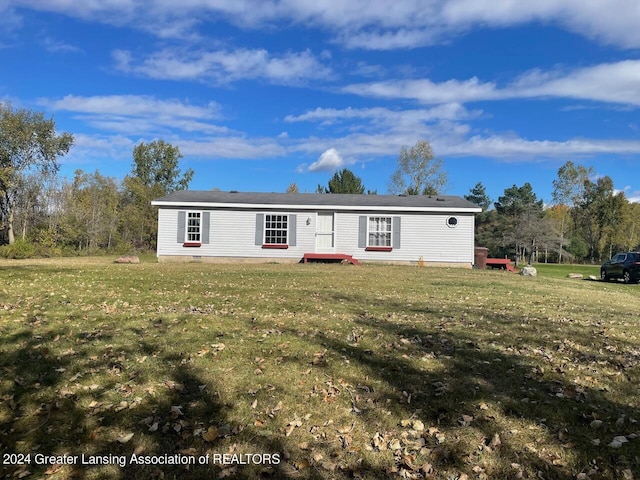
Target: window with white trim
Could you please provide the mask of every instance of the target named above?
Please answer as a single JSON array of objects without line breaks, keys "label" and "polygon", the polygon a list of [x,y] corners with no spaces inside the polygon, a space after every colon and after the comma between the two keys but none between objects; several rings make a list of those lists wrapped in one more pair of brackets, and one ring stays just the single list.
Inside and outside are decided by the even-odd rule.
[{"label": "window with white trim", "polygon": [[193,242],[201,242],[201,218],[202,216],[201,212],[187,212],[186,227],[186,237],[185,241],[190,243]]},{"label": "window with white trim", "polygon": [[369,217],[368,222],[368,247],[391,247],[392,233],[392,217]]},{"label": "window with white trim", "polygon": [[264,244],[271,245],[283,245],[287,244],[288,220],[288,215],[276,214],[267,214],[265,217],[265,233]]}]

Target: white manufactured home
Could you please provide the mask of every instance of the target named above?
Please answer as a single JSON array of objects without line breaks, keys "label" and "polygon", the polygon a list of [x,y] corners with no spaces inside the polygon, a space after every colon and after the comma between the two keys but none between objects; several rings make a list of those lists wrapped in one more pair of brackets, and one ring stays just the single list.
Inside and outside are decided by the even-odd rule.
[{"label": "white manufactured home", "polygon": [[209,191],[178,191],[151,202],[159,208],[157,254],[159,261],[220,261],[239,260],[273,262],[296,262],[321,259],[401,263],[419,263],[471,267],[474,261],[474,215],[482,210],[459,196],[401,196],[379,195],[255,193]]}]

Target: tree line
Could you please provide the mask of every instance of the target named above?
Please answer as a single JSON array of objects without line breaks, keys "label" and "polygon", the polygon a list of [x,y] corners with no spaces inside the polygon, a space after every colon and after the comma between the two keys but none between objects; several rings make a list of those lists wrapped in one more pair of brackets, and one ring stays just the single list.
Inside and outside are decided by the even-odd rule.
[{"label": "tree line", "polygon": [[[608,176],[597,176],[593,168],[568,161],[558,169],[553,185],[552,202],[546,205],[543,200],[538,198],[531,184],[513,185],[494,201],[487,195],[485,186],[479,182],[463,197],[483,210],[476,217],[475,241],[477,246],[488,247],[490,256],[511,258],[518,262],[576,262],[599,263],[619,251],[640,249],[640,204],[629,202],[624,192],[615,190],[613,180]],[[436,158],[428,141],[419,141],[414,147],[402,149],[398,158],[398,164],[388,188],[391,193],[407,195],[437,195],[445,192],[448,182],[442,161]],[[348,169],[344,168],[335,173],[326,186],[318,185],[316,193],[349,193],[353,194],[376,193],[366,189],[361,178]],[[286,191],[299,192],[298,187],[293,182]]]},{"label": "tree line", "polygon": [[483,212],[476,216],[476,244],[488,247],[491,255],[528,261],[553,262],[600,263],[617,252],[640,249],[640,204],[629,201],[623,192],[615,190],[613,180],[608,176],[597,176],[592,168],[566,161],[559,169],[553,184],[552,202],[548,205],[538,198],[529,183],[519,186],[514,185],[504,190],[504,194],[492,204],[481,183],[477,184],[465,198],[483,208]]},{"label": "tree line", "polygon": [[[69,133],[57,134],[54,119],[48,119],[41,113],[0,103],[0,256],[15,257],[91,254],[102,252],[127,252],[156,249],[157,211],[151,204],[151,200],[188,187],[194,175],[193,170],[181,171],[178,164],[182,156],[177,147],[160,140],[137,145],[132,152],[132,168],[122,181],[94,172],[76,171],[72,180],[59,177],[59,158],[67,154],[73,145],[74,137]],[[629,202],[624,193],[616,190],[610,177],[596,176],[593,169],[568,161],[560,168],[554,181],[552,202],[548,205],[538,198],[530,184],[508,186],[495,202],[488,198],[483,183],[477,183],[465,198],[483,209],[476,217],[476,245],[488,247],[490,256],[507,256],[517,260],[560,262],[598,262],[618,251],[640,248],[640,205]],[[401,195],[437,195],[445,192],[448,181],[442,160],[436,158],[429,142],[421,139],[412,147],[402,147],[397,160],[397,167],[389,182],[388,192]],[[317,194],[378,194],[366,188],[362,180],[346,167],[333,174],[326,186],[318,185]],[[291,183],[286,192],[299,193],[298,185]]]},{"label": "tree line", "polygon": [[151,200],[188,187],[194,173],[191,169],[181,173],[178,162],[182,157],[178,148],[161,140],[139,144],[133,150],[132,170],[122,181],[103,175],[97,170],[92,173],[76,170],[72,180],[59,177],[59,158],[68,153],[75,139],[70,133],[56,134],[54,120],[45,118],[43,114],[24,109],[14,109],[9,105],[0,103],[0,246],[0,255],[11,257],[70,255],[155,249],[157,230],[157,211],[151,204]]}]

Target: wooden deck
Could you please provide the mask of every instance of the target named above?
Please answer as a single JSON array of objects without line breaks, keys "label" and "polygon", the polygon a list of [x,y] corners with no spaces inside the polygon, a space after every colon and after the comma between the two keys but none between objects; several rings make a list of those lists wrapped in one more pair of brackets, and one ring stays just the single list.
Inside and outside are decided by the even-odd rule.
[{"label": "wooden deck", "polygon": [[358,265],[358,260],[351,255],[340,253],[305,253],[303,256],[303,263],[307,263],[310,261],[339,261],[342,263],[350,263],[354,265]]}]

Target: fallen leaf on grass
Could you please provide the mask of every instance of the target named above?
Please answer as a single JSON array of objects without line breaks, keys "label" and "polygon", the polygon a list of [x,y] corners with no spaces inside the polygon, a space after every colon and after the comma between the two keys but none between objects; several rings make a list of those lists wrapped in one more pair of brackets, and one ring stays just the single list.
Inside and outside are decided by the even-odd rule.
[{"label": "fallen leaf on grass", "polygon": [[237,467],[233,466],[234,467],[223,468],[219,474],[218,475],[219,479],[232,477],[236,475],[237,471]]},{"label": "fallen leaf on grass", "polygon": [[58,472],[62,467],[62,465],[60,464],[55,464],[51,466],[43,473],[46,475],[52,475]]},{"label": "fallen leaf on grass", "polygon": [[294,429],[298,427],[302,426],[302,420],[298,418],[295,418],[295,419],[289,422],[285,430],[286,437],[290,436]]},{"label": "fallen leaf on grass", "polygon": [[183,391],[185,387],[184,386],[183,384],[171,380],[166,380],[165,385],[171,390],[179,391]]},{"label": "fallen leaf on grass", "polygon": [[128,443],[133,437],[134,435],[134,433],[130,432],[128,433],[124,433],[119,436],[118,435],[117,442],[118,442],[122,444]]},{"label": "fallen leaf on grass", "polygon": [[474,418],[473,416],[465,415],[463,414],[459,420],[458,421],[461,426],[468,426],[472,421],[473,423]]},{"label": "fallen leaf on grass", "polygon": [[302,460],[294,461],[293,463],[294,467],[298,470],[302,470],[310,467],[311,466],[310,462],[306,459],[300,459]]},{"label": "fallen leaf on grass", "polygon": [[628,443],[628,439],[624,436],[617,436],[613,438],[612,442],[611,442],[607,445],[612,448],[620,448],[624,443]]},{"label": "fallen leaf on grass", "polygon": [[218,431],[216,427],[214,426],[210,426],[206,432],[202,434],[202,438],[206,441],[209,442],[213,442],[218,436]]},{"label": "fallen leaf on grass", "polygon": [[405,419],[400,421],[400,426],[401,426],[405,428],[411,428],[415,430],[424,430],[424,424],[419,420],[409,419]]},{"label": "fallen leaf on grass", "polygon": [[62,387],[60,390],[60,396],[63,397],[70,397],[74,395],[75,394],[73,390],[67,387]]},{"label": "fallen leaf on grass", "polygon": [[343,449],[347,449],[351,446],[353,442],[353,438],[349,435],[344,434],[346,435],[339,435],[338,438],[340,442]]},{"label": "fallen leaf on grass", "polygon": [[277,405],[268,413],[269,417],[273,418],[283,407],[283,402],[281,401],[279,401]]},{"label": "fallen leaf on grass", "polygon": [[346,426],[338,428],[337,431],[338,433],[342,434],[346,434],[351,432],[352,431],[353,431],[355,424],[351,424],[350,426]]},{"label": "fallen leaf on grass", "polygon": [[192,447],[191,448],[187,448],[179,450],[178,454],[179,453],[182,455],[193,456],[197,456],[199,453],[197,449]]},{"label": "fallen leaf on grass", "polygon": [[388,448],[391,450],[400,450],[402,447],[400,441],[397,439],[392,439],[388,444]]},{"label": "fallen leaf on grass", "polygon": [[378,431],[374,436],[371,443],[373,447],[380,451],[382,451],[387,449],[387,443],[384,437]]},{"label": "fallen leaf on grass", "polygon": [[323,469],[328,471],[331,472],[335,472],[338,466],[339,465],[335,462],[327,460],[320,463],[320,465]]}]

